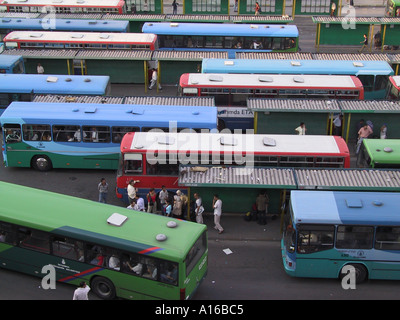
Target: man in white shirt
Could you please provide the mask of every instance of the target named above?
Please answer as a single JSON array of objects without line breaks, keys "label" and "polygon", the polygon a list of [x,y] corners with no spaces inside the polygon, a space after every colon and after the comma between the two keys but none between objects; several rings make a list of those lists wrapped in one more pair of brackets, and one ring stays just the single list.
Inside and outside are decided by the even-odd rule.
[{"label": "man in white shirt", "polygon": [[195,192],[194,197],[196,199],[195,204],[195,212],[196,222],[202,224],[203,222],[203,218],[202,214],[204,210],[204,208],[202,205],[202,199],[197,192],[196,194]]},{"label": "man in white shirt", "polygon": [[161,206],[161,211],[164,216],[165,214],[165,203],[167,198],[168,200],[168,191],[164,185],[163,184],[162,189],[159,193],[159,198]]},{"label": "man in white shirt", "polygon": [[222,227],[220,223],[220,220],[222,212],[222,201],[217,194],[215,194],[213,200],[214,217],[214,221],[215,225],[214,228],[219,231],[219,234],[223,233],[224,229]]},{"label": "man in white shirt", "polygon": [[37,73],[40,74],[44,74],[44,70],[43,66],[39,63],[38,62],[37,69]]},{"label": "man in white shirt", "polygon": [[85,282],[81,282],[79,287],[74,291],[73,300],[89,300],[88,298],[88,294],[91,289],[90,288]]},{"label": "man in white shirt", "polygon": [[129,203],[130,203],[135,199],[136,193],[136,188],[134,186],[135,182],[136,183],[141,181],[135,180],[130,180],[128,185],[127,187],[127,191]]},{"label": "man in white shirt", "polygon": [[140,195],[136,194],[135,196],[137,208],[138,211],[145,211],[144,199],[138,196]]}]

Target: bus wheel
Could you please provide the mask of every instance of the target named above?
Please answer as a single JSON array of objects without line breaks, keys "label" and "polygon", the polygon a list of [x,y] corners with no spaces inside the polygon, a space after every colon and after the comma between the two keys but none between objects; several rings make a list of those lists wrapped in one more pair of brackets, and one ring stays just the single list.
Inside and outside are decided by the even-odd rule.
[{"label": "bus wheel", "polygon": [[32,167],[37,170],[42,171],[47,171],[51,169],[52,168],[52,164],[50,159],[47,156],[43,155],[38,155],[40,156],[35,156],[32,160]]},{"label": "bus wheel", "polygon": [[[350,264],[347,266],[351,266],[354,268],[355,272],[355,279],[356,283],[361,283],[365,281],[368,275],[368,271],[367,271],[366,267],[361,264]],[[341,275],[342,277],[344,276],[341,271]]]},{"label": "bus wheel", "polygon": [[103,299],[108,300],[114,299],[116,295],[115,288],[113,284],[109,279],[102,277],[97,277],[93,279],[91,283],[91,287],[94,293],[98,296]]}]

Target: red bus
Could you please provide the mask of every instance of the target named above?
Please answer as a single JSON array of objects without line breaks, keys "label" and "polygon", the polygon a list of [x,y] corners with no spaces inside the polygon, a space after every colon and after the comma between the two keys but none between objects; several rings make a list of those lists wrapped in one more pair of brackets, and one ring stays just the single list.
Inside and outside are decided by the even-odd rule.
[{"label": "red bus", "polygon": [[87,0],[83,1],[71,0],[64,0],[60,1],[52,0],[0,0],[0,10],[10,12],[35,12],[43,13],[47,12],[64,13],[106,13],[121,14],[125,13],[125,1],[121,0]]},{"label": "red bus", "polygon": [[346,143],[341,137],[335,136],[311,135],[278,135],[229,133],[227,129],[225,133],[196,133],[190,132],[166,133],[158,131],[128,133],[122,138],[120,160],[117,176],[117,196],[127,202],[126,188],[130,180],[140,180],[135,186],[139,188],[140,193],[146,193],[151,188],[160,189],[164,184],[169,191],[178,190],[179,165],[194,165],[198,166],[215,165],[258,167],[313,167],[350,168],[350,153]]}]

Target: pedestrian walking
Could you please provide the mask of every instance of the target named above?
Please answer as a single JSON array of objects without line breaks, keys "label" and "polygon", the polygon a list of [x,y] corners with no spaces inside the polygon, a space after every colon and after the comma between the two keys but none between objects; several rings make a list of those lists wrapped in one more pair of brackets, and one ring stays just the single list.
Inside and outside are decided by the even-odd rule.
[{"label": "pedestrian walking", "polygon": [[73,300],[89,300],[88,298],[88,294],[91,289],[90,288],[86,283],[87,282],[82,281],[77,289],[74,291]]},{"label": "pedestrian walking", "polygon": [[105,178],[101,178],[100,182],[98,185],[99,196],[99,200],[98,201],[102,203],[107,203],[108,185]]},{"label": "pedestrian walking", "polygon": [[[154,67],[152,70],[152,75],[150,85],[148,89],[151,90],[152,90],[155,85],[157,84],[158,74],[156,69]],[[162,90],[162,88],[160,84],[158,82],[158,89],[161,90]]]},{"label": "pedestrian walking", "polygon": [[131,203],[133,199],[134,201],[135,199],[135,198],[137,190],[134,186],[136,183],[141,182],[138,180],[130,180],[127,187],[128,202]]},{"label": "pedestrian walking", "polygon": [[38,62],[37,69],[37,73],[40,74],[44,74],[44,67],[39,63]]},{"label": "pedestrian walking", "polygon": [[217,231],[218,229],[219,234],[223,233],[224,230],[220,223],[222,212],[222,201],[219,197],[218,194],[215,194],[213,200],[214,217],[214,221],[215,225],[214,227]]},{"label": "pedestrian walking", "polygon": [[360,54],[368,45],[368,39],[367,34],[364,34],[363,36],[364,40],[359,43],[363,43],[363,44],[360,50],[359,51]]},{"label": "pedestrian walking", "polygon": [[255,6],[255,16],[259,15],[259,14],[261,10],[259,3],[256,1]]},{"label": "pedestrian walking", "polygon": [[331,4],[331,8],[330,15],[332,18],[335,14],[336,6],[335,2],[332,1]]},{"label": "pedestrian walking", "polygon": [[202,199],[199,195],[198,193],[194,193],[195,203],[195,214],[196,222],[199,223],[203,224],[203,218],[202,213],[204,212],[204,208],[202,205]]}]

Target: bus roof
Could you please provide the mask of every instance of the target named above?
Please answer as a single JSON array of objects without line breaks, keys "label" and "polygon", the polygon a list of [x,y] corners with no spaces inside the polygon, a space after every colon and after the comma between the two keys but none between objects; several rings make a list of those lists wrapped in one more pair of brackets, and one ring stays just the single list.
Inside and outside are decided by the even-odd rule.
[{"label": "bus roof", "polygon": [[[0,182],[0,191],[3,205],[0,211],[0,220],[55,233],[56,234],[85,240],[96,244],[120,248],[132,252],[139,252],[162,258],[172,258],[176,261],[184,259],[192,244],[206,229],[204,225],[136,211],[111,205],[106,205],[93,201],[8,183]],[[115,226],[106,221],[113,213],[118,213],[128,218],[121,226]],[[162,242],[156,240],[157,234],[165,234],[168,238]],[[166,223],[172,220],[178,224],[176,228],[168,228]],[[22,193],[26,201],[19,201]]]},{"label": "bus roof", "polygon": [[0,74],[0,93],[21,93],[44,94],[82,94],[103,95],[105,94],[110,81],[110,76],[94,76],[62,75],[22,74]]},{"label": "bus roof", "polygon": [[363,143],[368,153],[371,160],[375,165],[380,164],[400,164],[400,139],[363,139]]},{"label": "bus roof", "polygon": [[[12,102],[0,117],[1,123],[5,123],[13,120],[22,119],[24,123],[47,124],[50,120],[52,124],[76,124],[79,119],[84,125],[92,125],[100,123],[104,125],[114,125],[135,126],[135,122],[141,122],[143,126],[160,128],[167,127],[166,122],[170,121],[176,122],[179,127],[183,124],[190,124],[190,128],[206,128],[213,129],[217,127],[217,107],[186,106],[138,105],[115,104],[71,103],[52,103],[18,102]],[[175,127],[174,122],[170,125]]]},{"label": "bus roof", "polygon": [[162,152],[166,151],[171,153],[202,152],[222,151],[242,154],[242,151],[246,151],[247,155],[267,153],[270,154],[285,154],[330,155],[339,154],[349,156],[349,151],[342,138],[333,136],[317,135],[288,135],[244,134],[212,133],[171,133],[149,132],[136,132],[126,134],[123,138],[121,145],[121,152],[142,152],[146,150]]},{"label": "bus roof", "polygon": [[7,68],[11,66],[17,62],[22,59],[22,56],[15,55],[17,56],[11,55],[0,55],[0,68]]},{"label": "bus roof", "polygon": [[181,87],[223,87],[230,88],[234,87],[247,88],[286,88],[347,88],[362,88],[361,83],[355,78],[351,76],[335,75],[304,75],[272,74],[207,74],[191,73],[189,74],[183,74],[180,79],[180,83]]},{"label": "bus roof", "polygon": [[0,5],[15,6],[42,6],[75,7],[111,7],[122,6],[125,2],[121,0],[87,0],[83,1],[71,0],[63,0],[59,1],[51,0],[22,0],[24,1],[18,0],[0,0]]},{"label": "bus roof", "polygon": [[340,224],[375,225],[400,225],[400,193],[371,192],[327,191],[305,191],[295,190],[291,192],[290,198],[293,215],[293,222],[296,224]]},{"label": "bus roof", "polygon": [[202,68],[202,73],[260,73],[283,74],[326,74],[359,75],[394,75],[394,71],[386,61],[350,61],[322,60],[303,60],[259,59],[203,59]]},{"label": "bus roof", "polygon": [[298,28],[294,25],[284,25],[244,24],[224,23],[216,25],[215,23],[192,23],[158,22],[159,23],[152,22],[148,22],[143,25],[142,30],[143,33],[153,33],[159,35],[197,35],[220,36],[238,36],[271,37],[298,37],[299,35]]},{"label": "bus roof", "polygon": [[91,20],[81,19],[83,20],[75,19],[29,19],[7,17],[0,19],[0,29],[23,30],[55,30],[62,31],[60,30],[72,31],[76,30],[83,31],[92,31],[123,32],[128,31],[129,21],[115,20]]},{"label": "bus roof", "polygon": [[4,43],[12,41],[41,43],[46,42],[56,42],[61,43],[65,42],[76,43],[105,43],[103,44],[112,43],[126,44],[135,43],[153,43],[157,36],[153,34],[131,33],[127,33],[83,32],[73,32],[51,31],[13,31],[3,38]]}]

